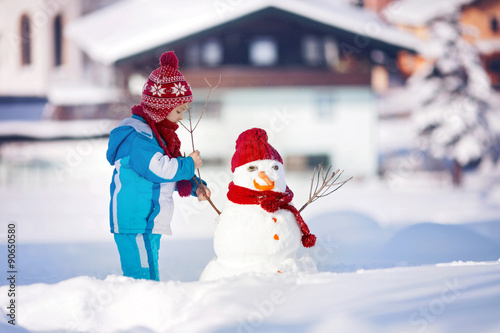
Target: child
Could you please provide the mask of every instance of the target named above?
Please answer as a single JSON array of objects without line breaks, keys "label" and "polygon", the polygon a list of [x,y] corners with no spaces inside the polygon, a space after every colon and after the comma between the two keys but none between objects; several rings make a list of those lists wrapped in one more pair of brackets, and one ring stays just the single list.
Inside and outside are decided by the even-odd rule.
[{"label": "child", "polygon": [[[110,227],[119,251],[123,275],[139,279],[149,279],[159,281],[158,256],[161,234],[171,235],[170,223],[174,205],[172,195],[176,189],[181,197],[192,195],[197,196],[200,201],[210,197],[210,192],[205,183],[194,176],[195,168],[201,167],[202,163],[199,151],[194,151],[187,157],[182,157],[180,150],[180,141],[175,131],[179,127],[178,122],[183,119],[183,114],[193,100],[191,89],[183,76],[178,70],[178,60],[173,51],[163,53],[160,59],[160,67],[152,72],[143,88],[141,104],[132,107],[132,116],[123,120],[120,125],[111,132],[108,145],[107,158],[110,164],[115,166],[110,187],[111,196],[110,209]],[[142,236],[147,255],[148,268],[142,268],[140,254],[137,241]]]}]

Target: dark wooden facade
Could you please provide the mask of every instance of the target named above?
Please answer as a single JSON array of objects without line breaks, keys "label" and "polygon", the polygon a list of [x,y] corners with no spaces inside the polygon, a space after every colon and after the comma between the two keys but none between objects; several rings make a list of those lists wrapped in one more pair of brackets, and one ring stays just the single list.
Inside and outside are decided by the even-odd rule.
[{"label": "dark wooden facade", "polygon": [[[477,31],[477,36],[473,38],[468,37],[469,41],[481,43],[482,42],[500,44],[500,2],[497,0],[477,0],[464,7],[462,13],[461,23],[467,26],[473,26]],[[500,90],[500,47],[497,46],[495,49],[483,53],[481,57],[485,68],[490,78],[493,87]]]},{"label": "dark wooden facade", "polygon": [[[120,61],[116,65],[125,86],[129,76],[136,73],[146,76],[157,66],[159,57],[165,50],[175,50],[180,60],[180,69],[193,87],[206,87],[205,77],[212,82],[217,82],[219,75],[223,77],[220,85],[230,87],[325,85],[370,85],[373,61],[370,54],[375,50],[385,53],[385,58],[395,62],[396,56],[400,48],[374,39],[370,39],[326,24],[273,7],[269,7],[236,20],[208,29],[174,42]],[[261,53],[268,53],[268,60],[274,56],[274,60],[263,63],[259,63],[252,59],[252,49],[259,40],[267,47]],[[210,46],[216,49],[215,58],[208,62],[205,58]]]}]

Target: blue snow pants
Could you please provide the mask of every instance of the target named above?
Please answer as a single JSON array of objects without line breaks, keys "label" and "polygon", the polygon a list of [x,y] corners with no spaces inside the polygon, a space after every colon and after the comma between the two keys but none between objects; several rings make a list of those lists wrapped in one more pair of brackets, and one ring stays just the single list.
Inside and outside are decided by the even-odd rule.
[{"label": "blue snow pants", "polygon": [[137,279],[147,279],[159,281],[159,270],[158,263],[159,253],[161,234],[141,234],[144,241],[144,246],[147,256],[148,267],[144,268],[141,264],[141,257],[138,242],[138,234],[125,234],[115,233],[114,238],[117,245],[120,257],[121,266],[124,276],[131,277]]}]

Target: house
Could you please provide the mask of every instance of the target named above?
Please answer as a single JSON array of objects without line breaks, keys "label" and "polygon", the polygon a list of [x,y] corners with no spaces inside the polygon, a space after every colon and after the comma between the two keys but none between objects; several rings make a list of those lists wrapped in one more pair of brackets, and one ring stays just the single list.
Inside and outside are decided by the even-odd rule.
[{"label": "house", "polygon": [[99,103],[109,103],[116,100],[116,92],[113,87],[90,85],[86,79],[89,74],[85,72],[86,60],[85,56],[78,47],[64,36],[64,30],[67,24],[78,17],[113,2],[109,0],[89,1],[82,0],[66,1],[43,1],[17,0],[17,1],[0,1],[0,48],[2,56],[0,63],[0,120],[39,120],[58,110],[56,108],[68,103],[95,108],[98,95],[102,97]]},{"label": "house", "polygon": [[[377,152],[376,133],[377,119],[375,91],[382,91],[392,85],[401,83],[401,75],[395,66],[397,53],[402,49],[413,53],[418,46],[418,38],[385,24],[375,13],[345,3],[322,0],[306,1],[287,0],[227,1],[195,1],[175,2],[151,0],[145,6],[143,1],[125,1],[114,4],[78,19],[69,26],[66,33],[97,66],[113,72],[116,85],[127,94],[120,116],[127,115],[132,104],[139,102],[143,84],[151,71],[157,66],[159,57],[165,50],[175,50],[180,60],[180,68],[192,87],[194,94],[193,112],[200,114],[209,92],[207,81],[218,88],[210,92],[207,109],[202,122],[195,132],[196,148],[202,151],[205,161],[229,161],[238,134],[251,127],[263,127],[268,133],[271,141],[282,154],[289,169],[304,169],[324,162],[348,170],[350,175],[363,176],[375,176],[377,169]],[[191,142],[187,131],[180,130],[182,142]]]}]

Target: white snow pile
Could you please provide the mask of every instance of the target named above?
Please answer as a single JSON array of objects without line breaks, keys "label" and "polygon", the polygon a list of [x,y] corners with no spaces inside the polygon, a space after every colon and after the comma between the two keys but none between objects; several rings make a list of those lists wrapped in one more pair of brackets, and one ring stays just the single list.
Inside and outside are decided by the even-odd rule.
[{"label": "white snow pile", "polygon": [[[394,188],[381,181],[353,181],[330,197],[318,201],[303,211],[302,216],[318,239],[314,248],[296,250],[297,257],[309,257],[316,265],[318,272],[249,273],[207,281],[199,281],[202,271],[214,257],[215,212],[205,203],[177,198],[173,222],[174,236],[162,238],[160,253],[160,282],[122,278],[118,253],[108,226],[109,184],[112,169],[104,160],[107,140],[95,140],[4,144],[0,164],[0,209],[3,219],[17,223],[16,326],[9,324],[10,285],[5,276],[0,281],[0,332],[117,332],[197,332],[204,333],[245,332],[310,332],[314,333],[349,332],[500,332],[500,290],[500,204],[492,198],[498,195],[498,187],[478,189],[438,187],[430,180]],[[206,168],[201,172],[211,187],[214,201],[218,207],[223,207],[231,174],[228,169]],[[289,173],[285,182],[295,192],[294,203],[306,202],[310,184],[309,175]],[[6,224],[0,230],[0,252],[6,257]],[[7,272],[5,259],[0,266]]]},{"label": "white snow pile", "polygon": [[[55,284],[36,284],[19,287],[18,327],[34,332],[265,332],[419,332],[498,332],[500,325],[498,318],[500,291],[500,262],[474,264],[466,263],[366,271],[338,274],[332,273],[266,276],[250,276],[207,282],[184,283],[173,281],[163,282],[141,281],[110,275],[104,280],[87,277],[78,277]],[[8,325],[3,314],[2,332],[24,332]],[[1,308],[5,313],[8,300],[1,298]],[[0,294],[6,295],[8,287],[0,287]]]},{"label": "white snow pile", "polygon": [[45,120],[37,122],[29,121],[8,121],[0,122],[0,137],[5,136],[12,136],[25,137],[43,140],[59,138],[92,138],[105,136],[109,135],[110,131],[117,125],[117,121],[106,119],[97,119],[95,120],[79,120],[63,121]]}]

